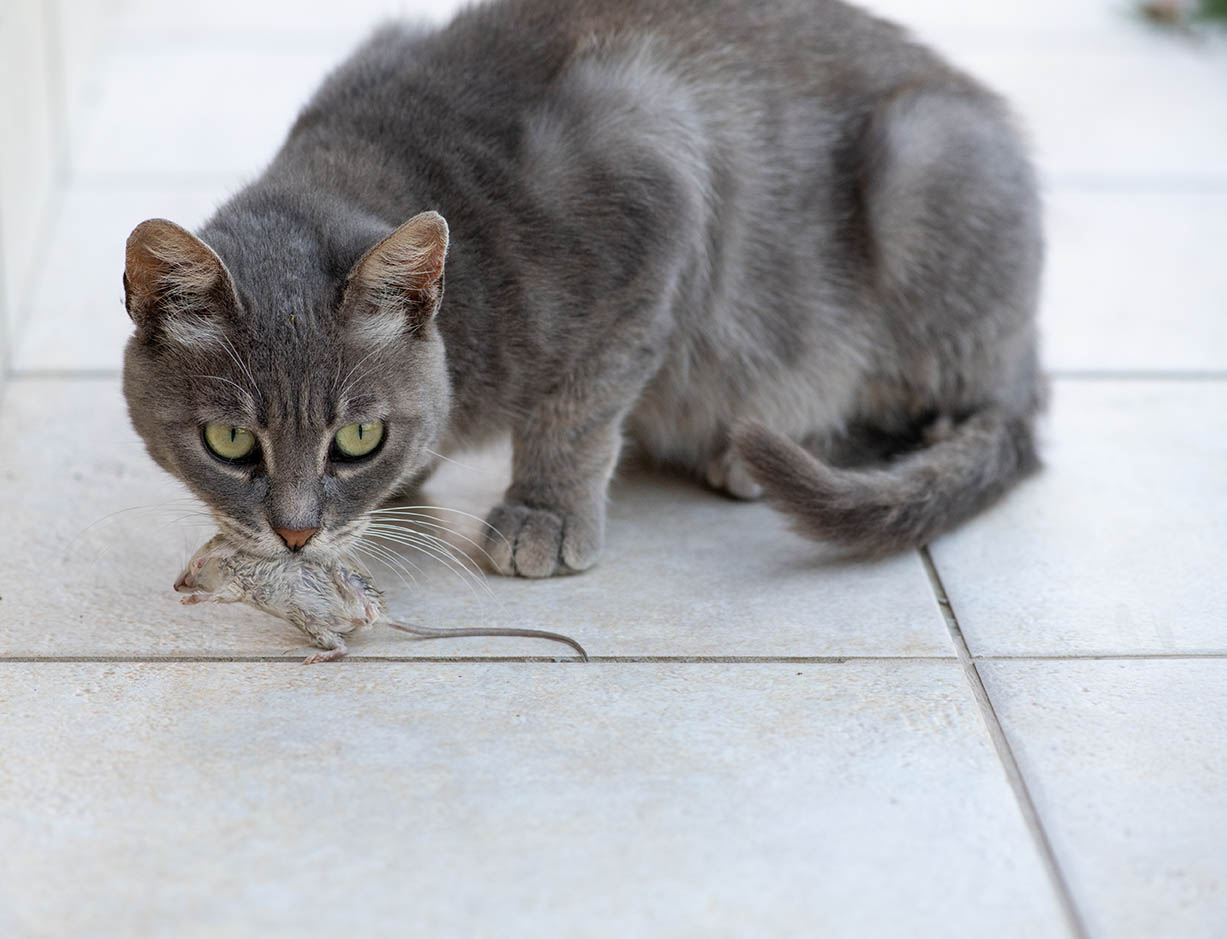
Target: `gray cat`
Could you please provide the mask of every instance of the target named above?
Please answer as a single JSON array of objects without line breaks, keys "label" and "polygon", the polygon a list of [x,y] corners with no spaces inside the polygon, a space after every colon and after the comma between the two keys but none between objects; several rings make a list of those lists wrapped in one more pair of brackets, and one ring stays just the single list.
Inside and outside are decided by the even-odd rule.
[{"label": "gray cat", "polygon": [[588,569],[602,550],[608,484],[626,437],[655,461],[677,467],[738,498],[769,497],[807,534],[869,556],[920,545],[993,501],[1037,464],[1032,424],[1042,402],[1034,317],[1043,246],[1034,174],[1003,102],[891,25],[834,0],[500,0],[465,10],[441,30],[385,26],[324,81],[264,174],[226,203],[196,236],[163,219],[142,222],[128,240],[124,284],[135,332],[126,349],[124,386],[133,422],[154,459],[207,502],[225,532],[255,554],[328,558],[346,550],[368,523],[367,511],[425,478],[441,453],[511,430],[513,481],[491,516],[488,548],[500,572],[536,577]]}]

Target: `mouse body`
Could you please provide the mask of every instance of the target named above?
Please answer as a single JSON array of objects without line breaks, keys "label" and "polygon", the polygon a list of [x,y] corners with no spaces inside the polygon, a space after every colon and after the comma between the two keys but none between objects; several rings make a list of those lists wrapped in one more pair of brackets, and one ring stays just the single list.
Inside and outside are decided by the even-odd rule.
[{"label": "mouse body", "polygon": [[577,641],[560,634],[533,629],[485,628],[438,629],[388,621],[384,598],[370,577],[341,562],[306,561],[293,556],[273,560],[243,552],[221,533],[198,548],[174,584],[183,604],[243,602],[295,625],[321,650],[308,656],[304,664],[340,659],[349,652],[342,636],[380,621],[393,628],[423,638],[478,636],[512,636],[549,639],[571,645],[586,662],[587,654]]},{"label": "mouse body", "polygon": [[292,623],[324,651],[308,657],[308,663],[341,658],[348,652],[342,635],[377,621],[386,611],[382,594],[368,577],[340,563],[307,562],[296,558],[268,559],[242,552],[220,533],[195,552],[173,587],[176,591],[187,594],[180,600],[182,604],[243,602]]}]

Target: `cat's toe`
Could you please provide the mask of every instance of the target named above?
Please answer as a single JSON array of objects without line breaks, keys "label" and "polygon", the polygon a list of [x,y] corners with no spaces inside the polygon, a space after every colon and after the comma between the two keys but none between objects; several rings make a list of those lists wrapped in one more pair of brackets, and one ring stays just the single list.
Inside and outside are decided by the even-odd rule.
[{"label": "cat's toe", "polygon": [[502,575],[515,575],[513,560],[515,541],[524,515],[527,511],[526,507],[503,504],[496,507],[488,514],[484,539],[486,553],[495,570]]},{"label": "cat's toe", "polygon": [[497,571],[505,575],[539,578],[585,570],[595,562],[600,551],[599,535],[595,527],[578,516],[553,510],[504,503],[489,513],[486,549]]},{"label": "cat's toe", "polygon": [[516,537],[513,555],[514,573],[526,577],[548,577],[557,572],[560,566],[563,535],[563,520],[558,514],[544,510],[529,510],[525,516]]}]

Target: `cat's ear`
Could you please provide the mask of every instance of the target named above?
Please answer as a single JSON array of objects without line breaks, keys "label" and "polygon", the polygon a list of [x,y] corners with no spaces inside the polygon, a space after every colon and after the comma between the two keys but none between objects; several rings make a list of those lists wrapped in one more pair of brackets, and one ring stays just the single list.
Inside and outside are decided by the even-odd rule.
[{"label": "cat's ear", "polygon": [[402,225],[364,254],[355,265],[347,279],[342,304],[342,315],[349,319],[352,327],[372,342],[388,341],[424,325],[436,312],[443,297],[445,259],[448,246],[449,233],[446,221],[437,212],[429,211],[418,215]]},{"label": "cat's ear", "polygon": [[180,226],[165,219],[150,219],[137,226],[127,240],[124,272],[125,304],[130,317],[141,331],[160,330],[188,341],[196,334],[203,336],[216,331],[215,316],[237,308],[237,295],[232,278],[218,255],[202,241]]}]

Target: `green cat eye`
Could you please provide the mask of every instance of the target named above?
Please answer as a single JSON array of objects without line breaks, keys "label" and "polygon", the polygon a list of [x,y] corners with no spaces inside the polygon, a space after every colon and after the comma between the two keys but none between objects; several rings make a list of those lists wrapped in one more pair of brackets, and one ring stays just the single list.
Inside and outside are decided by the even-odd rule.
[{"label": "green cat eye", "polygon": [[226,460],[240,460],[250,455],[255,448],[256,440],[253,434],[245,428],[219,423],[209,423],[204,430],[204,438],[207,446],[217,456]]},{"label": "green cat eye", "polygon": [[344,457],[356,458],[368,455],[374,451],[383,438],[384,426],[380,420],[373,422],[348,425],[340,429],[336,434],[334,439],[337,448]]}]

